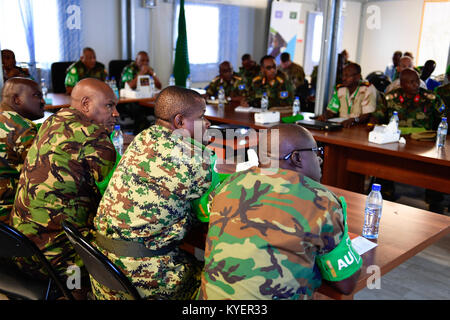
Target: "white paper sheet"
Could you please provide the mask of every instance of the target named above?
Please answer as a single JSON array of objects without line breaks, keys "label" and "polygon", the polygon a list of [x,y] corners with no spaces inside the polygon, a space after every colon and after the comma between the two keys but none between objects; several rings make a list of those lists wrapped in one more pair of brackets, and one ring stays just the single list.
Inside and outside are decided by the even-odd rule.
[{"label": "white paper sheet", "polygon": [[352,239],[352,245],[359,255],[361,255],[377,246],[377,243],[375,243],[361,236],[355,237],[357,238]]}]

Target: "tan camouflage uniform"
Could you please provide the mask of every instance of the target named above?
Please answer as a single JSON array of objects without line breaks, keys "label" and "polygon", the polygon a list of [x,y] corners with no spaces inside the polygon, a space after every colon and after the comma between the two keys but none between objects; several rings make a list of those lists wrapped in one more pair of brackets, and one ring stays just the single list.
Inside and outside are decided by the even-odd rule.
[{"label": "tan camouflage uniform", "polygon": [[[12,215],[12,225],[36,243],[53,265],[61,272],[65,272],[68,264],[82,265],[64,233],[60,223],[66,218],[82,230],[92,226],[92,220],[96,212],[101,197],[96,183],[104,180],[114,166],[116,155],[114,147],[105,128],[91,122],[78,110],[71,108],[63,108],[44,122],[39,131],[37,136],[28,152],[20,178]],[[32,269],[31,265],[25,268]]]},{"label": "tan camouflage uniform", "polygon": [[[125,273],[143,298],[190,299],[199,285],[199,275],[202,266],[194,258],[178,248],[178,243],[192,226],[196,219],[191,209],[190,201],[201,197],[210,187],[211,173],[208,161],[202,159],[201,150],[198,146],[193,149],[190,143],[180,142],[179,136],[163,126],[155,125],[138,134],[124,154],[109,184],[98,210],[94,223],[98,233],[106,238],[141,243],[149,250],[158,250],[170,248],[166,254],[137,258],[117,255],[100,247],[103,253]],[[96,299],[128,299],[125,294],[111,290],[91,279]],[[194,157],[188,156],[177,147],[181,145],[188,154],[195,150]]]},{"label": "tan camouflage uniform", "polygon": [[321,184],[290,170],[253,168],[249,170],[234,174],[216,190],[211,204],[209,229],[206,242],[205,255],[205,264],[198,298],[211,300],[224,299],[252,300],[259,299],[287,299],[298,300],[311,299],[314,292],[321,284],[322,278],[316,262],[317,257],[333,250],[340,242],[343,236],[344,228],[342,207],[336,196]]},{"label": "tan camouflage uniform", "polygon": [[0,104],[0,221],[8,223],[11,210],[13,206],[15,195],[20,173],[28,151],[37,133],[37,127],[33,122],[23,117],[6,104]]}]

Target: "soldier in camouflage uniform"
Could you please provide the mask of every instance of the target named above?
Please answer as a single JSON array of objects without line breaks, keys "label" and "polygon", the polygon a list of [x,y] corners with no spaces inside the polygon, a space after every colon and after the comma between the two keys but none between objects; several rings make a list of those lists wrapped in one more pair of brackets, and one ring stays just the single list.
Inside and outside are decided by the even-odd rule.
[{"label": "soldier in camouflage uniform", "polygon": [[252,58],[250,54],[244,54],[241,59],[242,63],[242,67],[239,68],[239,70],[238,74],[244,81],[247,88],[251,86],[253,78],[255,77],[260,73],[261,69]]},{"label": "soldier in camouflage uniform", "polygon": [[447,70],[446,76],[449,81],[449,83],[442,85],[436,88],[435,89],[435,93],[443,100],[444,104],[448,107],[450,107],[450,65],[449,68]]},{"label": "soldier in camouflage uniform", "polygon": [[[196,218],[191,210],[190,201],[200,198],[208,189],[211,183],[211,172],[207,151],[202,155],[203,145],[189,137],[196,137],[199,132],[194,135],[194,123],[201,124],[202,133],[209,127],[209,122],[203,117],[206,109],[204,100],[196,91],[174,86],[163,89],[157,98],[155,108],[156,124],[137,135],[124,154],[109,184],[98,210],[94,223],[97,231],[96,244],[103,253],[125,273],[143,298],[150,299],[155,297],[165,299],[190,299],[199,285],[199,277],[201,266],[193,257],[178,248],[179,243],[193,224]],[[95,296],[99,299],[130,299],[125,293],[111,290],[91,278]],[[186,129],[184,139],[179,135],[180,129]]]},{"label": "soldier in camouflage uniform", "polygon": [[104,64],[100,63],[96,61],[96,56],[95,51],[91,48],[84,48],[80,60],[74,63],[67,69],[66,74],[65,82],[66,90],[67,94],[70,94],[74,86],[81,80],[87,78],[95,78],[105,82],[107,74]]},{"label": "soldier in camouflage uniform", "polygon": [[38,130],[36,126],[31,120],[36,120],[40,118],[44,115],[44,107],[45,103],[42,97],[42,92],[37,83],[31,80],[23,78],[13,78],[5,82],[2,92],[2,100],[0,104],[0,221],[8,223],[11,210],[13,206],[16,189],[22,167],[29,149],[33,142]]},{"label": "soldier in camouflage uniform", "polygon": [[[205,251],[205,265],[201,279],[201,285],[198,298],[211,300],[224,299],[253,300],[258,299],[311,299],[314,292],[321,284],[324,271],[316,264],[316,259],[335,249],[344,237],[345,222],[340,201],[332,192],[318,182],[321,176],[320,167],[321,160],[316,154],[317,146],[311,134],[300,126],[283,124],[271,128],[269,135],[274,129],[279,130],[280,156],[269,155],[276,159],[280,159],[280,168],[253,168],[247,171],[233,174],[215,190],[210,210],[210,220]],[[362,261],[359,256],[354,259],[353,273],[334,283],[335,287],[347,294],[352,291],[356,283]]]},{"label": "soldier in camouflage uniform", "polygon": [[420,127],[429,130],[436,130],[441,120],[441,117],[446,115],[446,108],[440,97],[432,92],[419,87],[419,76],[413,69],[406,69],[400,73],[401,88],[389,92],[385,97],[386,101],[386,106],[382,105],[382,107],[377,109],[374,115],[378,122],[383,124],[387,124],[394,111],[398,111],[399,123],[399,127]]},{"label": "soldier in camouflage uniform", "polygon": [[280,57],[281,61],[279,69],[287,75],[293,85],[296,89],[304,85],[305,81],[305,74],[303,68],[299,65],[295,63],[290,60],[290,56],[288,52],[283,52]]},{"label": "soldier in camouflage uniform", "polygon": [[161,89],[162,87],[161,83],[153,69],[149,65],[149,58],[148,54],[144,51],[140,51],[137,55],[135,61],[125,67],[122,72],[121,77],[121,88],[125,88],[124,87],[127,82],[131,89],[136,89],[137,85],[137,80],[139,75],[148,75],[153,77],[156,88]]},{"label": "soldier in camouflage uniform", "polygon": [[234,72],[230,62],[224,60],[219,66],[219,75],[211,81],[205,94],[209,97],[213,97],[217,98],[220,87],[223,87],[226,97],[246,97],[248,89],[246,84],[244,80]]},{"label": "soldier in camouflage uniform", "polygon": [[290,81],[282,71],[277,71],[275,60],[272,56],[264,56],[261,60],[261,67],[262,73],[252,80],[252,85],[249,90],[248,99],[250,105],[259,105],[259,102],[265,91],[269,99],[269,108],[283,106],[292,106],[294,99],[294,89]]},{"label": "soldier in camouflage uniform", "polygon": [[[96,183],[104,180],[113,168],[116,160],[116,152],[109,136],[119,115],[116,110],[117,98],[108,85],[96,79],[84,79],[77,84],[72,93],[71,108],[63,108],[44,122],[28,152],[20,178],[12,215],[12,225],[33,241],[60,273],[65,273],[68,265],[75,264],[81,266],[82,264],[62,229],[61,222],[66,219],[83,229],[92,226],[92,220],[96,212],[101,196]],[[25,261],[24,269],[34,273],[33,266],[29,261]]]},{"label": "soldier in camouflage uniform", "polygon": [[30,74],[28,69],[25,69],[20,67],[16,65],[16,60],[14,52],[10,50],[6,49],[2,50],[1,51],[2,62],[3,72],[3,81],[6,81],[5,82],[9,79],[15,77],[22,77],[31,78]]}]

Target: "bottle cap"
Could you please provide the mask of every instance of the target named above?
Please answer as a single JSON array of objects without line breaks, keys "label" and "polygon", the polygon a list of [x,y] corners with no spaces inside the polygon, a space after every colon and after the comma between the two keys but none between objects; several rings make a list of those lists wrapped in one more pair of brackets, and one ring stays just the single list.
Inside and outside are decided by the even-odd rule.
[{"label": "bottle cap", "polygon": [[447,121],[447,117],[442,117],[442,121]]},{"label": "bottle cap", "polygon": [[297,96],[296,95],[295,100],[299,100],[299,97]]},{"label": "bottle cap", "polygon": [[114,126],[114,130],[120,130],[121,126],[120,128],[120,125],[117,124]]},{"label": "bottle cap", "polygon": [[393,111],[394,116],[395,115],[398,115],[398,112],[397,111]]},{"label": "bottle cap", "polygon": [[267,96],[267,93],[265,92],[264,91],[263,96]]},{"label": "bottle cap", "polygon": [[373,184],[372,187],[372,191],[380,191],[381,189],[381,185],[379,184]]}]

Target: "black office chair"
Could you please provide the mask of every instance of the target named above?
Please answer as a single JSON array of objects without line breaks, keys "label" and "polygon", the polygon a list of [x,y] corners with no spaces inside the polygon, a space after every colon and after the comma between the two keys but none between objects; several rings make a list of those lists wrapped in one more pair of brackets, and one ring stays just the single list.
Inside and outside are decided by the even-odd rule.
[{"label": "black office chair", "polygon": [[121,88],[121,74],[125,66],[129,65],[132,61],[133,60],[111,60],[108,67],[109,73],[109,77],[115,77],[116,83],[119,88]]},{"label": "black office chair", "polygon": [[[0,222],[0,291],[10,299],[29,300],[55,300],[63,295],[69,300],[74,300],[72,295],[56,271],[35,244],[19,231],[12,227]],[[34,278],[25,273],[19,269],[12,259],[14,257],[28,257],[26,258],[36,257],[49,276],[48,280],[42,280]]]},{"label": "black office chair", "polygon": [[76,251],[83,261],[87,270],[92,277],[101,284],[113,290],[128,293],[136,300],[140,300],[141,298],[139,294],[128,278],[123,273],[120,269],[116,266],[84,237],[82,235],[75,226],[66,220],[61,223],[63,228],[63,229]]},{"label": "black office chair", "polygon": [[65,80],[67,68],[74,62],[56,62],[51,64],[51,70],[52,92],[55,93],[65,93],[66,91],[65,84]]},{"label": "black office chair", "polygon": [[367,82],[368,81],[375,86],[378,91],[383,92],[384,92],[387,87],[391,82],[389,79],[383,72],[379,71],[377,71],[370,73],[366,78]]}]

